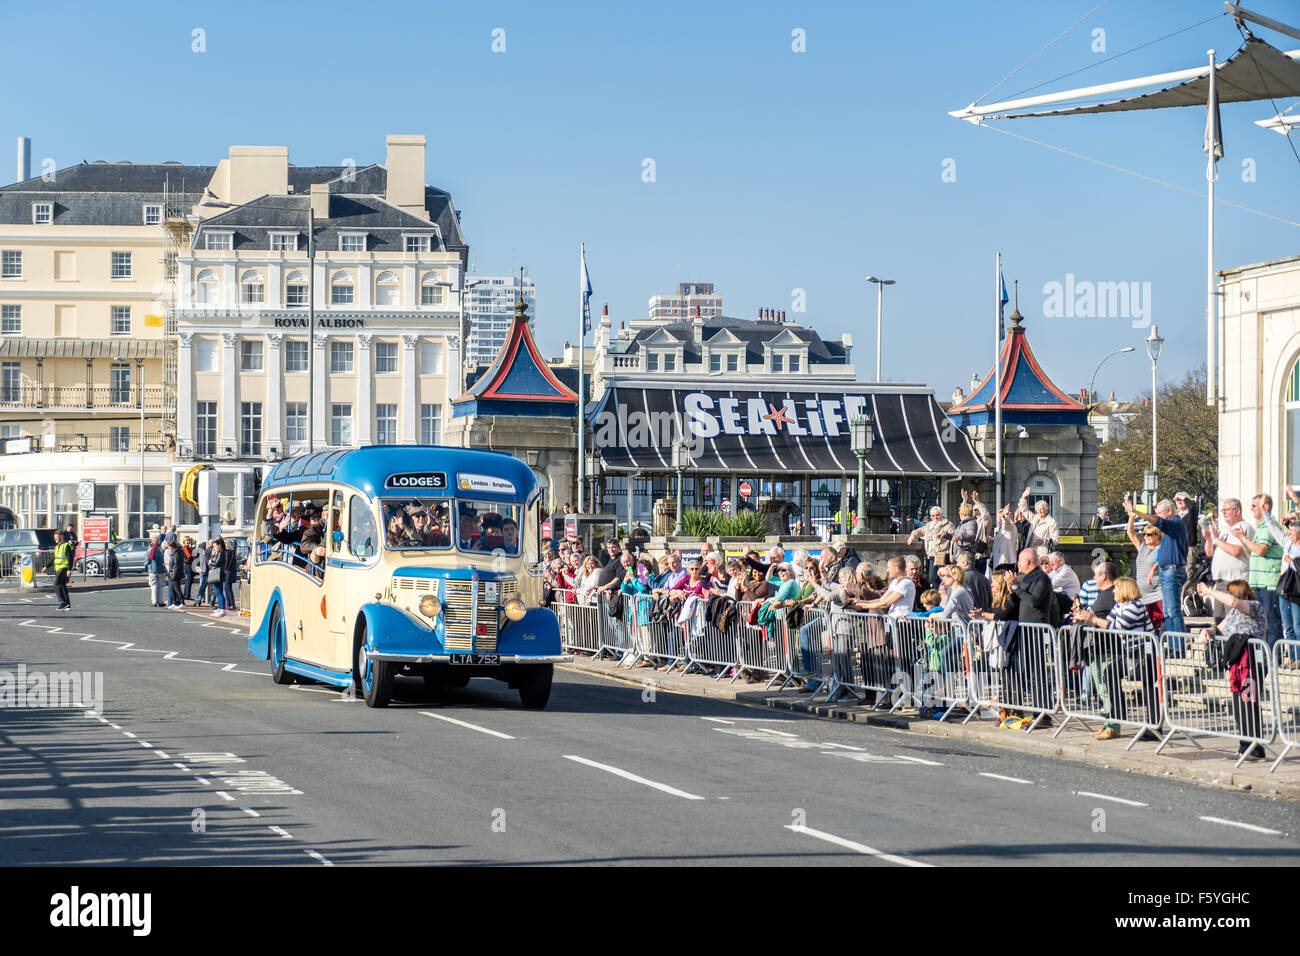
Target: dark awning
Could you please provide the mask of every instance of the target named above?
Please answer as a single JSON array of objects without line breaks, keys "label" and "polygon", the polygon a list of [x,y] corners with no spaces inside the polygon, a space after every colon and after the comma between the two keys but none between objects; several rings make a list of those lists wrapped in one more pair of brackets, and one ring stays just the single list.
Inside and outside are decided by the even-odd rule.
[{"label": "dark awning", "polygon": [[873,423],[873,442],[865,461],[869,475],[985,476],[991,473],[976,454],[967,435],[947,418],[929,390],[921,386],[857,386],[851,391],[818,388],[763,390],[684,387],[666,388],[620,384],[609,388],[589,413],[595,448],[606,469],[617,471],[668,471],[672,469],[672,439],[683,432],[691,449],[690,471],[746,472],[856,475],[857,459],[851,450],[848,421],[864,412]]}]

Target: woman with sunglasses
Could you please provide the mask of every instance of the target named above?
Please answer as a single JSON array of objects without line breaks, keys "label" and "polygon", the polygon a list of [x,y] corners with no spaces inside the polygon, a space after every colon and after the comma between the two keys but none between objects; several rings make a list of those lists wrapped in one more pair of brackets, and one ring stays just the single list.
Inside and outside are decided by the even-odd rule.
[{"label": "woman with sunglasses", "polygon": [[1148,523],[1139,536],[1135,529],[1135,515],[1131,512],[1128,517],[1127,536],[1137,550],[1133,565],[1133,576],[1140,590],[1140,602],[1144,607],[1154,629],[1160,630],[1164,617],[1162,603],[1163,597],[1160,582],[1157,555],[1163,533],[1154,523]]}]

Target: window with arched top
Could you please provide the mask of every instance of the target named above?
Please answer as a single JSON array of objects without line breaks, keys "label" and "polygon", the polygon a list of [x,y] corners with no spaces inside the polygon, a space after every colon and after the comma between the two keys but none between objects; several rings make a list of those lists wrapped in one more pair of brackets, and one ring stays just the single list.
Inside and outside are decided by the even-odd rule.
[{"label": "window with arched top", "polygon": [[1284,401],[1285,454],[1286,470],[1284,477],[1287,482],[1297,482],[1300,478],[1300,358],[1292,366],[1287,377]]},{"label": "window with arched top", "polygon": [[218,303],[219,289],[219,282],[216,272],[211,269],[203,269],[197,274],[194,285],[194,298],[196,304],[205,305],[214,305]]},{"label": "window with arched top", "polygon": [[431,271],[423,274],[421,279],[420,302],[422,306],[441,306],[444,302],[444,292],[441,277],[437,272]]},{"label": "window with arched top", "polygon": [[265,284],[261,273],[255,270],[246,270],[240,277],[240,300],[243,305],[255,305],[265,303]]},{"label": "window with arched top", "polygon": [[352,277],[348,272],[336,272],[331,279],[331,305],[349,305],[355,302],[355,289]]},{"label": "window with arched top", "polygon": [[307,273],[302,270],[294,270],[289,273],[285,281],[285,306],[292,308],[302,308],[308,306],[309,282]]},{"label": "window with arched top", "polygon": [[400,283],[397,275],[391,271],[384,271],[376,277],[375,302],[376,306],[396,306],[400,304]]}]

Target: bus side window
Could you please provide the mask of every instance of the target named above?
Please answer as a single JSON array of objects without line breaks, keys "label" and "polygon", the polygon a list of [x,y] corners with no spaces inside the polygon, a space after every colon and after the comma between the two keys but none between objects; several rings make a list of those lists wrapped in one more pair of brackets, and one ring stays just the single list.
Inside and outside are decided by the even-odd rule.
[{"label": "bus side window", "polygon": [[349,550],[364,561],[375,554],[378,546],[377,531],[373,515],[363,499],[354,494],[349,500],[348,509],[349,521],[348,542]]},{"label": "bus side window", "polygon": [[333,497],[328,536],[331,552],[338,552],[341,547],[341,535],[339,534],[344,526],[344,515],[343,510],[344,504],[343,493],[335,490]]}]

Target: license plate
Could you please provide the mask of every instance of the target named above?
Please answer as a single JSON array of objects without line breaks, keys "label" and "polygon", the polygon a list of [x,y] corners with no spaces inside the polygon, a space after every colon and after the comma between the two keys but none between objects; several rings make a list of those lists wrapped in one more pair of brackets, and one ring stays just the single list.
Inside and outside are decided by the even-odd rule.
[{"label": "license plate", "polygon": [[449,663],[453,665],[500,665],[500,654],[451,654]]}]

